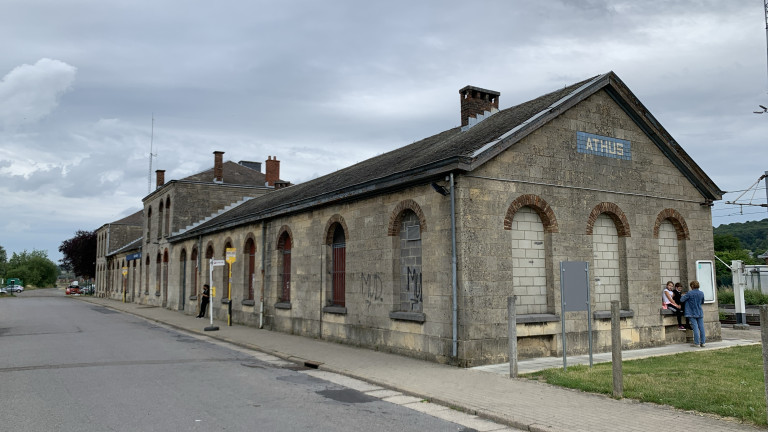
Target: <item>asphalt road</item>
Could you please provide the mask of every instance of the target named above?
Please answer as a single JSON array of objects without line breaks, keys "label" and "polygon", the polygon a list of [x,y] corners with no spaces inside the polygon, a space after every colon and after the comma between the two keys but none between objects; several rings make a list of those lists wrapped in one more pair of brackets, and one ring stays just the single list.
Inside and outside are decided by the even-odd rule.
[{"label": "asphalt road", "polygon": [[196,336],[186,334],[113,310],[65,297],[60,289],[25,291],[15,298],[0,297],[0,430],[22,431],[291,431],[460,431],[468,429],[312,376],[281,360]]}]

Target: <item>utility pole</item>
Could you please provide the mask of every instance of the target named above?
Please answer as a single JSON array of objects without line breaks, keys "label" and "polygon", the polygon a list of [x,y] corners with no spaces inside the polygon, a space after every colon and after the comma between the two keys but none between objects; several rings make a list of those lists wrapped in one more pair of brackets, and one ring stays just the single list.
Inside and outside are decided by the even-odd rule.
[{"label": "utility pole", "polygon": [[[767,60],[768,58],[768,0],[764,0],[764,12],[765,16],[766,28],[767,56]],[[768,62],[767,64],[767,78],[768,76]]]},{"label": "utility pole", "polygon": [[[158,155],[153,152],[153,140],[154,120],[154,116],[152,115],[151,137],[150,144],[149,163],[148,180],[148,194],[151,193],[152,177],[152,159]],[[768,0],[764,0],[767,1],[768,3]]]}]

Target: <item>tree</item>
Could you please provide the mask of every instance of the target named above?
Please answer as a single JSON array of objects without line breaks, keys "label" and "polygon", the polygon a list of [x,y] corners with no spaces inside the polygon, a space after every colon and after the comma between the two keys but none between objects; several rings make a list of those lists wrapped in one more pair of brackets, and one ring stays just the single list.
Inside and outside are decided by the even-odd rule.
[{"label": "tree", "polygon": [[5,278],[6,269],[7,267],[7,253],[4,248],[0,245],[0,278]]},{"label": "tree", "polygon": [[743,250],[742,245],[740,239],[730,234],[714,234],[713,238],[714,240],[714,251],[722,251]]},{"label": "tree", "polygon": [[47,257],[47,252],[40,250],[34,250],[30,253],[25,250],[20,254],[14,253],[7,264],[6,273],[6,278],[18,278],[22,280],[25,285],[29,285],[37,287],[47,287],[54,286],[59,272],[58,266]]},{"label": "tree", "polygon": [[95,276],[96,264],[97,238],[95,231],[90,231],[78,230],[73,238],[63,241],[58,250],[64,255],[60,262],[64,268],[74,271],[75,275],[87,278],[91,278]]},{"label": "tree", "polygon": [[[715,251],[715,255],[730,266],[732,260],[741,260],[746,265],[758,264],[756,260],[751,256],[748,250],[742,250]],[[727,286],[732,286],[732,277],[730,269],[723,264],[717,259],[715,263],[716,278],[718,287]]]}]

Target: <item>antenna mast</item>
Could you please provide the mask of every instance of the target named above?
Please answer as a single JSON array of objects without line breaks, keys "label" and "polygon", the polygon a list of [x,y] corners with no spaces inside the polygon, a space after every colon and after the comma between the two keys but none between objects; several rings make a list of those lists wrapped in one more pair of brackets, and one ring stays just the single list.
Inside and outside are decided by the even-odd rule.
[{"label": "antenna mast", "polygon": [[[768,0],[764,0],[764,9],[766,25],[766,32],[767,50],[768,50]],[[768,74],[768,70],[767,68],[767,72]],[[768,64],[767,67],[768,69]],[[768,55],[768,51],[767,52]]]},{"label": "antenna mast", "polygon": [[[157,156],[157,153],[153,153],[153,140],[154,120],[154,116],[152,113],[152,120],[151,135],[150,146],[149,161],[148,184],[148,194],[151,193],[152,173],[152,159]],[[768,0],[764,0],[767,1],[768,3]]]}]

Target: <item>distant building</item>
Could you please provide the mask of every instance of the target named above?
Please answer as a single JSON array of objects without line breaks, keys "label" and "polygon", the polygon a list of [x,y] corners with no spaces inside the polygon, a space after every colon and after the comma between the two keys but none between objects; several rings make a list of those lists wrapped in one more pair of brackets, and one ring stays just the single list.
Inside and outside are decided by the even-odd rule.
[{"label": "distant building", "polygon": [[[619,300],[625,349],[685,341],[685,335],[661,309],[661,287],[668,280],[687,282],[697,274],[695,261],[714,257],[710,206],[724,194],[612,71],[573,84],[510,108],[499,110],[500,92],[469,86],[460,89],[460,126],[296,186],[279,180],[279,161],[268,157],[264,180],[235,163],[221,164],[218,151],[213,170],[165,185],[158,174],[158,188],[145,198],[141,222],[132,225],[106,224],[99,231],[99,294],[119,299],[124,288],[130,301],[166,307],[190,315],[197,312],[197,295],[211,276],[217,292],[213,302],[216,318],[225,318],[231,302],[233,322],[465,366],[507,361],[507,297],[516,295],[518,350],[521,357],[562,354],[561,318],[565,318],[569,354],[587,352],[588,318],[585,312],[562,312],[560,262],[583,261],[589,265],[589,294],[595,351],[610,350],[610,304]],[[716,303],[704,305],[708,338],[716,340],[721,336]],[[227,248],[234,251],[234,263],[211,267],[211,260],[225,260]],[[130,231],[115,242],[117,230]]]}]

